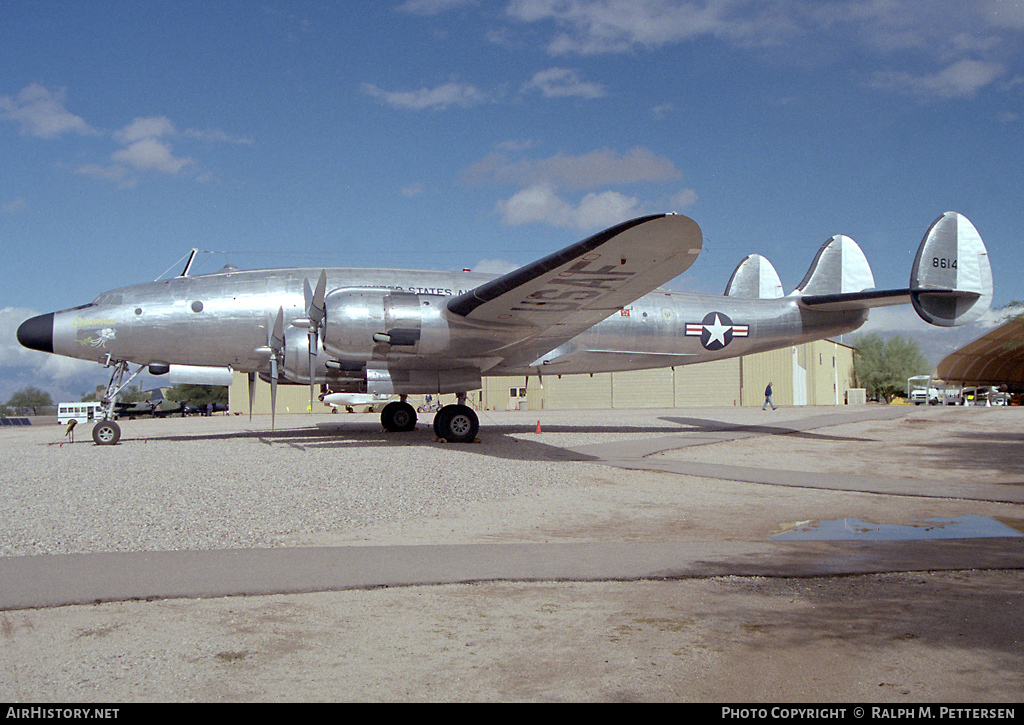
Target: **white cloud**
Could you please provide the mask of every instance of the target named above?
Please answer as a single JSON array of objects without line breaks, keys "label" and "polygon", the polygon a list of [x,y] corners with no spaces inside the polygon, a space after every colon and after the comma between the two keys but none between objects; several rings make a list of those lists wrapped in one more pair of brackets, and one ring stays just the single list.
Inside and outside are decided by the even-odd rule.
[{"label": "white cloud", "polygon": [[448,82],[433,88],[423,88],[411,91],[387,91],[369,83],[362,84],[361,89],[366,94],[384,101],[387,105],[404,110],[443,110],[453,106],[466,108],[486,102],[487,98],[485,94],[470,84]]},{"label": "white cloud", "polygon": [[52,91],[39,84],[31,84],[14,97],[0,95],[0,119],[19,123],[22,134],[42,138],[54,138],[67,133],[75,133],[81,135],[91,135],[96,133],[82,118],[71,113],[64,106],[66,91],[62,88]]},{"label": "white cloud", "polygon": [[157,117],[137,117],[129,124],[113,134],[115,140],[125,145],[142,140],[181,136],[211,142],[242,144],[251,144],[253,139],[244,137],[234,137],[218,129],[187,129],[179,133],[171,120],[163,116]]},{"label": "white cloud", "polygon": [[640,214],[640,201],[635,197],[628,197],[616,191],[586,194],[576,206],[559,196],[552,186],[539,184],[521,190],[508,199],[499,201],[496,207],[503,222],[510,225],[541,223],[567,229],[584,230],[601,229]]},{"label": "white cloud", "polygon": [[[86,163],[76,167],[76,173],[113,182],[124,188],[134,186],[138,180],[132,171],[152,171],[172,175],[197,162],[193,158],[175,155],[170,139],[185,137],[211,142],[223,142],[243,144],[252,143],[251,139],[232,137],[217,129],[190,129],[179,133],[169,118],[162,116],[137,117],[129,124],[110,134],[111,138],[122,147],[110,155],[111,164]],[[39,138],[52,139],[68,133],[83,135],[105,135],[94,129],[80,117],[73,114],[64,107],[65,89],[51,90],[40,84],[30,84],[15,96],[0,96],[0,119],[20,124],[22,134]],[[5,203],[3,211],[12,211]]]},{"label": "white cloud", "polygon": [[581,79],[579,72],[573,69],[557,67],[535,73],[531,80],[523,86],[524,91],[538,90],[546,97],[574,97],[588,99],[594,99],[603,97],[607,95],[603,85],[599,83],[585,82]]},{"label": "white cloud", "polygon": [[4,203],[0,207],[5,213],[13,213],[27,209],[27,200],[23,197],[18,197],[20,198],[13,199]]},{"label": "white cloud", "polygon": [[964,98],[972,97],[981,89],[991,84],[998,78],[1005,73],[1006,69],[1002,64],[972,60],[960,60],[934,74],[915,75],[904,71],[890,71],[876,73],[870,85],[876,88],[893,91],[908,91],[914,94],[941,99]]},{"label": "white cloud", "polygon": [[176,135],[176,131],[172,122],[167,117],[136,117],[131,123],[113,134],[114,139],[120,143],[127,145],[138,141]]},{"label": "white cloud", "polygon": [[472,271],[476,273],[497,275],[499,276],[515,270],[520,266],[507,260],[493,259],[485,259],[480,261],[474,266]]},{"label": "white cloud", "polygon": [[505,153],[492,153],[465,171],[465,178],[472,183],[512,183],[524,185],[548,184],[571,188],[597,187],[612,184],[627,184],[643,182],[661,182],[678,178],[682,175],[673,162],[642,147],[635,147],[623,155],[609,149],[601,149],[581,155],[556,154],[546,159],[526,159],[514,160]]},{"label": "white cloud", "polygon": [[398,11],[416,15],[427,16],[436,15],[445,12],[479,4],[479,0],[407,0],[396,8]]},{"label": "white cloud", "polygon": [[833,35],[883,53],[909,49],[925,50],[937,57],[944,53],[997,47],[1001,42],[999,32],[1024,30],[1024,4],[999,0],[976,0],[954,3],[944,0],[833,0],[826,2],[802,2],[798,0],[573,0],[511,0],[505,14],[516,22],[551,26],[553,30],[547,47],[551,55],[617,53],[656,48],[711,36],[742,47],[777,46],[832,31]]},{"label": "white cloud", "polygon": [[[16,308],[8,306],[0,309],[0,366],[25,365],[30,364],[32,351],[20,345],[17,340],[16,333],[18,326],[24,321],[40,313],[26,308]],[[35,353],[39,356],[43,353]]]},{"label": "white cloud", "polygon": [[177,173],[186,166],[195,163],[194,159],[174,157],[170,145],[155,138],[146,138],[134,142],[125,148],[113,153],[110,158],[116,162],[140,170],[153,170],[172,175]]},{"label": "white cloud", "polygon": [[105,181],[115,183],[121,188],[130,188],[135,186],[138,182],[138,178],[132,175],[126,167],[118,165],[85,164],[75,169],[75,173],[86,176],[90,176]]},{"label": "white cloud", "polygon": [[672,208],[677,210],[692,206],[698,202],[698,194],[692,189],[683,189],[672,197],[671,202]]},{"label": "white cloud", "polygon": [[665,103],[653,107],[651,111],[653,117],[657,120],[662,120],[667,117],[670,112],[674,110],[673,103]]},{"label": "white cloud", "polygon": [[712,38],[739,48],[771,48],[801,64],[810,59],[848,61],[870,76],[874,69],[897,68],[875,73],[869,87],[939,98],[969,98],[1016,64],[1024,25],[1024,3],[1014,0],[968,0],[960,3],[947,0],[829,0],[821,3],[798,0],[560,0],[510,0],[505,14],[513,23],[528,24],[546,36],[546,49],[551,56],[635,53]]},{"label": "white cloud", "polygon": [[[470,184],[512,184],[522,188],[510,197],[497,202],[496,211],[505,224],[515,225],[540,223],[573,230],[592,230],[607,227],[638,215],[649,205],[638,198],[606,187],[644,183],[661,183],[678,179],[682,175],[673,162],[642,147],[636,147],[624,154],[606,148],[579,155],[556,154],[544,159],[515,158],[509,153],[492,153],[464,172],[464,179]],[[677,208],[692,205],[698,199],[694,190],[682,190],[671,199]],[[596,189],[574,202],[567,199],[562,190]]]},{"label": "white cloud", "polygon": [[536,142],[530,138],[526,140],[510,140],[499,143],[496,147],[500,150],[511,152],[520,152],[530,150],[536,146]]},{"label": "white cloud", "polygon": [[507,9],[508,17],[523,23],[551,22],[558,30],[547,45],[550,55],[618,53],[631,51],[638,47],[654,48],[710,35],[750,45],[766,45],[780,42],[794,32],[791,3],[766,3],[747,0],[707,0],[701,1],[649,0],[512,0]]},{"label": "white cloud", "polygon": [[[165,116],[154,117],[137,117],[130,123],[112,134],[113,139],[125,147],[110,154],[111,165],[85,164],[76,169],[77,173],[113,182],[125,189],[137,185],[138,178],[133,172],[153,171],[169,175],[176,175],[184,168],[198,163],[193,158],[175,156],[169,139],[179,135],[173,123]],[[194,135],[204,132],[189,132]]]},{"label": "white cloud", "polygon": [[187,129],[181,133],[184,136],[210,142],[219,142],[226,143],[250,145],[254,143],[252,137],[234,137],[218,129]]},{"label": "white cloud", "polygon": [[590,193],[585,195],[576,209],[574,216],[574,226],[578,229],[598,229],[605,228],[639,215],[641,211],[641,201],[636,197],[627,196],[616,191],[606,191],[599,193]]},{"label": "white cloud", "polygon": [[1008,2],[1004,0],[982,0],[980,10],[985,18],[992,26],[1020,30],[1024,30],[1024,3],[1018,2]]}]

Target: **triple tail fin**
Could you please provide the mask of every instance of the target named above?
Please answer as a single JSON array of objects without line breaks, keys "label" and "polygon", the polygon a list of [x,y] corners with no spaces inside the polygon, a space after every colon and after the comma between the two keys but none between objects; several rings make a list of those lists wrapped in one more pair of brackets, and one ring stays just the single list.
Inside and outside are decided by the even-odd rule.
[{"label": "triple tail fin", "polygon": [[976,320],[989,309],[992,296],[992,277],[987,251],[977,231],[967,218],[955,212],[945,212],[929,227],[918,250],[908,289],[876,290],[870,269],[861,249],[849,237],[832,237],[820,250],[803,281],[794,293],[802,306],[823,311],[860,310],[881,306],[911,303],[921,318],[933,325],[948,327],[962,325]]}]

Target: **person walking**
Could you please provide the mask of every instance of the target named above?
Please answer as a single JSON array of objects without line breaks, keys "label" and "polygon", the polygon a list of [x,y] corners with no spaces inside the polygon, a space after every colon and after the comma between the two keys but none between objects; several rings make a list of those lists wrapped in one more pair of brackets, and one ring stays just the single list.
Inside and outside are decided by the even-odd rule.
[{"label": "person walking", "polygon": [[761,410],[766,410],[769,405],[772,407],[772,411],[776,409],[776,407],[772,401],[773,388],[772,387],[772,382],[769,382],[765,390],[765,402]]}]

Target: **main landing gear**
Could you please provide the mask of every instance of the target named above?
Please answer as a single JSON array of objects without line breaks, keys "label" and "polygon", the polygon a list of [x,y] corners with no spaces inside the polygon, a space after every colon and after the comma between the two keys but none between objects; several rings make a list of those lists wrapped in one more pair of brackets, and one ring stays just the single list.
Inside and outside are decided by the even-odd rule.
[{"label": "main landing gear", "polygon": [[[435,435],[449,442],[471,443],[475,440],[479,429],[479,420],[475,412],[465,404],[465,395],[460,393],[458,404],[444,406],[435,415],[433,425]],[[390,432],[404,432],[413,430],[417,421],[416,410],[403,399],[387,404],[381,414],[381,422],[384,429]]]},{"label": "main landing gear", "polygon": [[417,420],[416,412],[410,404],[402,400],[401,402],[395,401],[388,403],[384,408],[381,414],[381,422],[385,430],[392,432],[405,432],[414,430]]},{"label": "main landing gear", "polygon": [[469,407],[463,404],[456,404],[442,407],[435,416],[433,423],[434,430],[437,437],[452,442],[471,443],[476,440],[476,436],[479,429],[479,422],[476,413]]}]

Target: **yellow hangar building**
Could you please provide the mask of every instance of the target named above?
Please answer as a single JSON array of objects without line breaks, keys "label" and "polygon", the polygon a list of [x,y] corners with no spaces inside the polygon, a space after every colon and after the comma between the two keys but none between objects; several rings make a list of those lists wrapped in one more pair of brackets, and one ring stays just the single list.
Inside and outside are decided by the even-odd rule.
[{"label": "yellow hangar building", "polygon": [[[467,403],[478,409],[501,410],[614,409],[692,407],[760,406],[764,403],[764,390],[769,381],[773,383],[775,405],[843,405],[853,384],[853,348],[833,340],[820,340],[767,352],[700,364],[624,372],[566,375],[544,374],[542,387],[537,377],[484,377],[482,390],[470,392]],[[309,410],[309,386],[281,385],[278,389],[277,414],[304,413]],[[234,413],[248,412],[247,376],[236,372],[229,393],[229,408]],[[270,414],[270,385],[259,380],[256,391],[254,414]],[[409,401],[415,408],[425,404],[424,396],[409,396]],[[313,412],[326,412],[330,407],[316,401]],[[439,396],[442,403],[454,402],[455,395]]]}]

